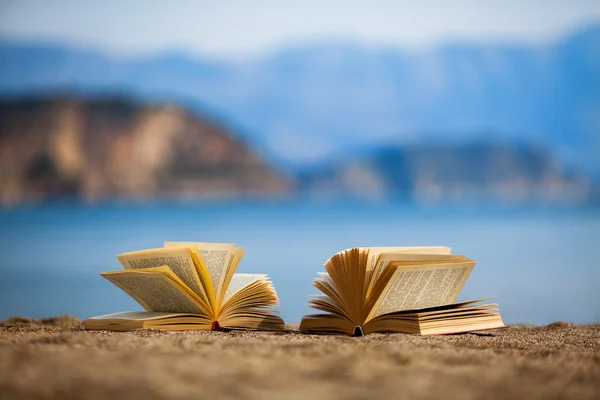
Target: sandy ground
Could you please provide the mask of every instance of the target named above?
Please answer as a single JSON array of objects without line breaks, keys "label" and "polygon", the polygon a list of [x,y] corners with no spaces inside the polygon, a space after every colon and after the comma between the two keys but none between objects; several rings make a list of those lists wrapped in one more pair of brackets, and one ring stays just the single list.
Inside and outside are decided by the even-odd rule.
[{"label": "sandy ground", "polygon": [[542,399],[600,399],[600,325],[580,326],[558,323],[543,327],[515,327],[490,333],[432,337],[378,334],[360,338],[302,335],[297,333],[213,332],[194,332],[172,333],[153,331],[139,331],[134,333],[90,332],[82,331],[77,320],[68,317],[42,321],[20,320],[6,321],[0,328],[0,398],[74,398],[213,399],[217,398],[284,399],[324,398],[331,399],[475,399],[537,398]]}]

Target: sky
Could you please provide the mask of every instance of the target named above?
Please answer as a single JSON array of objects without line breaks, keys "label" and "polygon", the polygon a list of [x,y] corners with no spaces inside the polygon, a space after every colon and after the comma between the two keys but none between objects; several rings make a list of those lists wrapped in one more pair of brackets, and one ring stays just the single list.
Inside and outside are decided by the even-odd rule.
[{"label": "sky", "polygon": [[59,42],[78,47],[90,47],[123,57],[134,57],[168,51],[181,51],[187,54],[225,59],[250,57],[270,53],[291,45],[322,40],[345,40],[367,45],[382,45],[408,49],[422,49],[450,42],[493,43],[540,45],[554,41],[585,25],[600,21],[600,0],[506,0],[502,1],[470,0],[391,1],[375,0],[368,1],[336,0],[325,1],[305,0],[300,1],[232,0],[213,1],[87,0],[0,0],[0,38],[9,39]]}]

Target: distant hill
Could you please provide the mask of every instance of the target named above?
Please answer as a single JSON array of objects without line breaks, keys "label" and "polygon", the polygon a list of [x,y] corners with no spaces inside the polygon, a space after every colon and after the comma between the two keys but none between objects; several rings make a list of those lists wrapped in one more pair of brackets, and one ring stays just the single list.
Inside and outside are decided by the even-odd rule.
[{"label": "distant hill", "polygon": [[61,96],[0,101],[0,205],[64,200],[89,202],[108,201],[144,201],[152,199],[187,199],[263,197],[313,198],[340,201],[348,199],[426,203],[476,202],[490,204],[574,204],[597,203],[600,198],[597,184],[586,174],[574,172],[547,148],[494,140],[471,140],[461,144],[451,142],[394,144],[368,149],[358,149],[314,166],[285,175],[227,127],[217,124],[211,119],[180,107],[163,103],[152,104],[121,97]]},{"label": "distant hill", "polygon": [[[174,53],[133,60],[118,59],[86,50],[65,48],[54,44],[3,42],[0,46],[0,97],[67,89],[85,94],[122,93],[146,99],[166,101],[184,101],[193,109],[218,113],[233,124],[271,161],[293,169],[320,162],[357,148],[373,148],[385,143],[427,143],[442,138],[449,143],[459,144],[481,139],[518,141],[539,144],[553,149],[566,164],[599,176],[600,166],[600,26],[591,26],[548,47],[536,48],[509,46],[449,45],[419,53],[387,48],[368,48],[346,43],[314,43],[289,49],[255,60],[224,62],[194,59]],[[495,132],[494,138],[477,136],[477,132]]]},{"label": "distant hill", "polygon": [[300,174],[298,184],[301,192],[315,198],[350,198],[375,201],[383,200],[410,201],[418,204],[453,203],[517,204],[579,204],[597,201],[594,185],[587,176],[574,174],[564,169],[563,165],[547,151],[541,148],[496,142],[471,142],[465,145],[447,144],[424,144],[381,148],[361,157],[346,157],[333,162],[326,168],[309,169]]},{"label": "distant hill", "polygon": [[163,198],[192,199],[214,197],[282,196],[291,191],[291,181],[263,162],[260,156],[228,130],[190,112],[169,105],[151,105],[120,98],[101,98],[82,100],[71,96],[0,102],[0,204],[13,204],[63,199],[87,201],[118,200],[141,201],[156,197]]}]

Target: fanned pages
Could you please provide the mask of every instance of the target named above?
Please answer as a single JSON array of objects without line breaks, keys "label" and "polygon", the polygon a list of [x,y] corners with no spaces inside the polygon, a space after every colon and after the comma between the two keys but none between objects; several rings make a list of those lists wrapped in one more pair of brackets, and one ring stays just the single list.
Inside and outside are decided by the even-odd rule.
[{"label": "fanned pages", "polygon": [[222,301],[222,290],[224,286],[228,272],[233,273],[232,271],[227,271],[233,256],[235,247],[233,244],[213,243],[191,242],[165,242],[163,247],[168,248],[185,246],[197,248],[207,269],[215,296],[215,300],[218,302]]},{"label": "fanned pages", "polygon": [[87,319],[84,324],[85,329],[126,330],[143,328],[173,330],[200,329],[242,329],[283,330],[285,326],[277,311],[278,296],[267,274],[234,274],[244,250],[231,244],[195,242],[165,242],[165,247],[121,254],[116,256],[125,269],[100,274],[128,294],[144,308],[147,312],[128,312],[105,315]]},{"label": "fanned pages", "polygon": [[504,326],[496,304],[478,304],[482,299],[459,303],[454,303],[476,262],[463,255],[453,255],[450,248],[441,246],[414,247],[351,248],[337,253],[324,263],[326,273],[319,273],[320,277],[314,280],[314,286],[324,294],[309,298],[309,306],[324,313],[304,316],[299,329],[306,333],[361,335],[376,332],[397,332],[423,334],[447,334],[499,328]]}]

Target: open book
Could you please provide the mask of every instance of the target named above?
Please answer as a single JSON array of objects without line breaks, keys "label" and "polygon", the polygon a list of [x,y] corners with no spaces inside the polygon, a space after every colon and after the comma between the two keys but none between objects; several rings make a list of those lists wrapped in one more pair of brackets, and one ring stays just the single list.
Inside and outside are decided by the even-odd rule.
[{"label": "open book", "polygon": [[461,255],[452,255],[449,247],[387,247],[383,248],[352,248],[335,254],[324,264],[326,272],[314,281],[314,286],[324,294],[316,295],[309,300],[309,306],[326,313],[304,316],[300,326],[302,332],[309,333],[361,335],[376,332],[397,332],[421,334],[446,334],[498,328],[504,326],[496,304],[480,304],[484,299],[455,303],[457,297],[475,264],[473,260]]},{"label": "open book", "polygon": [[100,274],[135,299],[147,311],[110,314],[87,319],[84,323],[85,329],[122,330],[149,328],[171,330],[240,328],[244,329],[281,330],[285,328],[283,320],[278,316],[275,307],[278,303],[277,293],[266,274],[234,274],[245,250],[229,244],[189,242],[165,242],[163,248],[138,251],[117,255],[124,269]]}]

